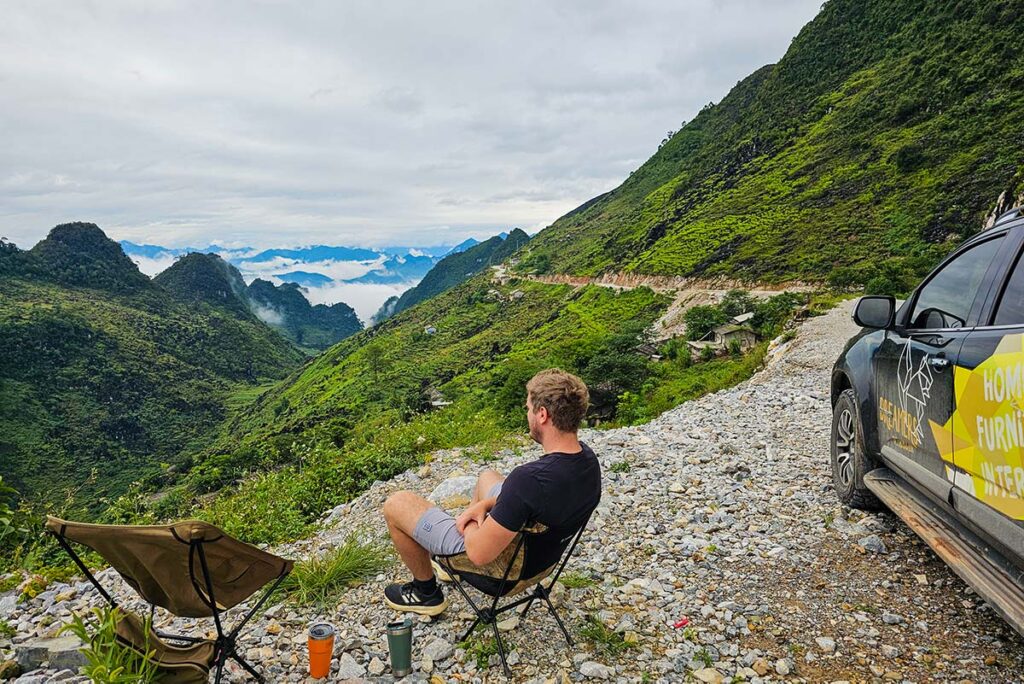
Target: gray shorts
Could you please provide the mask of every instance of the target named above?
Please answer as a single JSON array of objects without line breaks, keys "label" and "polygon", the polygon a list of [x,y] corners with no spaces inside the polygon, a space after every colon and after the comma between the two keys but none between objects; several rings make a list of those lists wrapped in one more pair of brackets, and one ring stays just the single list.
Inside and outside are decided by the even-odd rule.
[{"label": "gray shorts", "polygon": [[[465,541],[463,536],[457,531],[455,518],[440,508],[435,506],[424,512],[417,524],[413,534],[415,541],[432,555],[446,556],[459,554],[465,552]],[[503,484],[499,482],[488,491],[488,498],[497,497],[500,493]]]}]

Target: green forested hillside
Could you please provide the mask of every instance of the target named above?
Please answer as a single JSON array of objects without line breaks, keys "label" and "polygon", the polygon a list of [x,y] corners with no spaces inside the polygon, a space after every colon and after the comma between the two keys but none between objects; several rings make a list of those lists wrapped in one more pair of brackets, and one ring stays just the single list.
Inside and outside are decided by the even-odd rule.
[{"label": "green forested hillside", "polygon": [[838,280],[865,283],[874,278],[905,281],[928,266],[952,244],[977,231],[1003,190],[1020,193],[1018,170],[1024,155],[1024,60],[1017,46],[1024,24],[1020,3],[1003,0],[831,0],[794,40],[782,60],[743,79],[719,104],[707,107],[666,142],[619,187],[559,219],[530,243],[523,270],[592,274],[608,271],[734,277],[779,281],[794,279],[823,280],[839,267]]},{"label": "green forested hillside", "polygon": [[129,482],[161,472],[161,463],[179,464],[185,451],[203,446],[225,414],[225,400],[235,389],[282,376],[301,361],[301,354],[277,333],[253,318],[246,320],[207,304],[184,305],[140,273],[115,244],[91,223],[59,226],[30,251],[21,251],[6,242],[0,249],[0,430],[0,474],[26,496],[37,500],[60,498],[67,487],[83,485],[79,501],[98,506],[97,496],[121,493]]},{"label": "green forested hillside", "polygon": [[[136,520],[188,514],[212,520],[231,532],[254,541],[272,542],[299,536],[328,508],[351,498],[377,480],[391,478],[441,447],[480,447],[485,453],[525,429],[525,382],[540,369],[557,366],[579,373],[591,388],[591,419],[630,422],[650,417],[685,400],[736,383],[757,367],[764,344],[745,356],[737,350],[717,359],[693,360],[685,344],[667,345],[664,352],[670,360],[652,361],[637,349],[645,331],[665,310],[671,298],[644,288],[623,291],[595,286],[576,288],[515,279],[492,280],[491,273],[483,273],[329,349],[230,417],[215,445],[196,456],[186,480],[152,508],[137,498],[120,501],[117,510]],[[771,336],[800,300],[788,294],[757,307],[765,335]],[[195,511],[189,507],[199,493],[217,490],[218,496]]]},{"label": "green forested hillside", "polygon": [[205,303],[243,317],[251,316],[246,297],[246,285],[239,271],[216,254],[208,253],[189,253],[177,259],[174,264],[154,277],[153,283],[168,291],[179,301],[194,303]]},{"label": "green forested hillside", "polygon": [[374,317],[374,321],[381,321],[455,286],[492,265],[500,264],[529,241],[529,236],[519,228],[515,228],[504,239],[499,235],[494,236],[463,251],[450,254],[435,264],[416,286],[404,292],[400,297],[389,299]]},{"label": "green forested hillside", "polygon": [[[341,446],[350,438],[351,431],[408,419],[429,409],[434,389],[465,412],[490,412],[490,420],[507,421],[507,401],[515,408],[522,402],[521,387],[529,371],[553,364],[582,369],[614,334],[654,320],[668,302],[646,289],[623,293],[595,287],[582,290],[524,282],[495,287],[487,273],[479,276],[336,345],[266,393],[227,423],[222,441],[200,470],[229,462],[234,465],[214,476],[209,487],[229,481],[254,460],[290,461],[290,453],[257,456],[260,451],[288,450],[296,437],[315,434]],[[508,383],[516,389],[511,399],[499,391]],[[517,288],[524,294],[517,299],[509,295]]]},{"label": "green forested hillside", "polygon": [[322,350],[361,330],[363,326],[355,312],[348,304],[341,302],[330,305],[321,304],[311,305],[298,284],[286,283],[276,286],[271,282],[257,278],[247,287],[246,294],[250,308],[260,319],[278,329],[299,346],[311,350]]},{"label": "green forested hillside", "polygon": [[362,329],[362,325],[353,309],[345,303],[311,305],[300,287],[292,282],[279,285],[258,278],[247,286],[240,272],[215,253],[188,253],[154,278],[152,282],[171,293],[179,301],[190,303],[204,303],[252,322],[259,319],[311,354],[330,346]]}]

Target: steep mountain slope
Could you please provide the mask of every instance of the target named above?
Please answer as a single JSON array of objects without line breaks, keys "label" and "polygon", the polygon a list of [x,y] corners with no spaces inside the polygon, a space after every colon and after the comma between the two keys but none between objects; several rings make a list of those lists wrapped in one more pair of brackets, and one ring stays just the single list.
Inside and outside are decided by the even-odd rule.
[{"label": "steep mountain slope", "polygon": [[324,349],[362,329],[362,325],[355,313],[346,303],[312,306],[296,283],[287,283],[277,286],[267,280],[257,279],[247,287],[238,269],[215,254],[191,253],[181,257],[170,267],[156,276],[152,281],[182,302],[207,304],[254,322],[257,318],[277,330],[297,345],[313,352]]},{"label": "steep mountain slope", "polygon": [[216,254],[190,253],[181,257],[170,267],[153,277],[153,283],[161,287],[183,302],[196,303],[201,302],[230,311],[242,317],[250,315],[247,299],[247,287],[240,273]]},{"label": "steep mountain slope", "polygon": [[276,286],[268,281],[256,279],[247,287],[246,296],[252,311],[263,321],[279,329],[290,339],[301,347],[322,350],[361,330],[363,326],[353,309],[342,301],[329,306],[323,304],[311,305],[304,295],[300,286],[294,283],[286,283]]},{"label": "steep mountain slope", "polygon": [[29,252],[7,244],[0,251],[0,379],[0,473],[26,495],[45,500],[60,498],[65,487],[84,485],[78,500],[96,506],[100,496],[120,493],[131,480],[161,473],[161,463],[180,464],[184,450],[202,445],[225,415],[227,398],[236,388],[281,377],[301,361],[301,354],[282,337],[250,315],[242,317],[218,307],[185,304],[151,281],[94,224],[70,224],[59,226]]},{"label": "steep mountain slope", "polygon": [[399,298],[390,298],[374,316],[375,321],[383,320],[442,292],[462,282],[491,265],[503,262],[529,241],[529,236],[520,229],[516,228],[505,236],[499,235],[459,251],[454,251],[435,264],[418,285],[404,292]]},{"label": "steep mountain slope", "polygon": [[[438,439],[480,441],[481,435],[501,434],[517,425],[522,413],[522,385],[539,369],[556,365],[577,370],[594,383],[609,380],[609,374],[590,361],[618,358],[610,350],[636,343],[635,329],[650,324],[666,309],[669,299],[645,288],[624,292],[598,287],[576,288],[514,280],[502,285],[492,282],[490,273],[482,273],[332,347],[230,419],[219,442],[199,457],[190,477],[199,490],[217,489],[248,470],[274,463],[293,463],[309,444],[321,444],[339,463],[356,458],[356,451],[369,442],[384,446],[397,439],[396,426],[404,426],[423,438],[410,447],[404,443],[383,457],[363,455],[353,467],[365,468],[377,478]],[[334,491],[314,493],[320,503],[347,495],[351,482]],[[642,381],[641,372],[629,381]],[[301,501],[286,505],[306,507]]]},{"label": "steep mountain slope", "polygon": [[147,288],[150,282],[123,253],[117,244],[108,239],[95,224],[77,222],[59,225],[52,229],[47,238],[41,241],[25,254],[11,249],[7,263],[10,269],[70,286],[84,286],[116,292],[130,292]]},{"label": "steep mountain slope", "polygon": [[1005,189],[1017,195],[1024,150],[1024,62],[1015,46],[1024,27],[1024,15],[1016,3],[1006,1],[830,0],[796,38],[778,64],[762,68],[738,84],[719,104],[706,107],[615,190],[591,200],[538,234],[521,263],[524,270],[590,274],[623,270],[635,273],[740,277],[771,280],[824,279],[836,267],[846,267],[842,278],[862,283],[880,275],[906,278],[928,266],[953,243],[980,229],[986,213]]}]

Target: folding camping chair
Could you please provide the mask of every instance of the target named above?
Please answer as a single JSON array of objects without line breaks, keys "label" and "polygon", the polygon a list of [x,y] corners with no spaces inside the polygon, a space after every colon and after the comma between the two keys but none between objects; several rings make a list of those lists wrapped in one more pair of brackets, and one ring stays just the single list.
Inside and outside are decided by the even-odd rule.
[{"label": "folding camping chair", "polygon": [[[520,531],[513,540],[494,561],[484,566],[477,566],[470,562],[466,553],[448,556],[434,556],[434,560],[450,577],[455,587],[470,605],[476,616],[474,621],[459,641],[465,641],[479,624],[490,625],[495,637],[506,677],[511,678],[511,672],[506,657],[505,648],[497,624],[499,615],[526,604],[520,615],[524,618],[535,600],[542,600],[556,621],[569,646],[573,646],[574,642],[550,599],[550,593],[573,553],[589,521],[589,514],[563,551],[560,561],[531,577],[522,577],[530,551],[530,538],[543,533],[546,529],[543,525],[537,524]],[[463,581],[493,599],[489,606],[481,607],[473,600],[463,585]],[[510,603],[499,607],[501,599],[521,593],[530,587],[534,588],[530,593]],[[554,570],[554,575],[546,587],[543,582]]]},{"label": "folding camping chair", "polygon": [[[230,657],[259,682],[265,681],[237,652],[237,639],[241,630],[269,598],[292,569],[293,563],[234,539],[212,525],[199,521],[186,521],[173,524],[145,526],[102,525],[65,521],[48,515],[46,527],[102,596],[114,607],[118,607],[111,595],[102,587],[70,545],[68,541],[84,545],[101,555],[151,606],[151,616],[157,605],[179,617],[212,617],[216,628],[216,639],[208,639],[150,631],[147,636],[140,618],[127,612],[116,628],[119,641],[142,655],[148,647],[163,676],[162,681],[176,684],[206,682],[212,669],[216,669],[216,682],[220,682],[226,662]],[[248,599],[272,580],[276,580],[249,611],[227,632],[222,621],[222,613]],[[167,641],[185,644],[178,646]]]}]

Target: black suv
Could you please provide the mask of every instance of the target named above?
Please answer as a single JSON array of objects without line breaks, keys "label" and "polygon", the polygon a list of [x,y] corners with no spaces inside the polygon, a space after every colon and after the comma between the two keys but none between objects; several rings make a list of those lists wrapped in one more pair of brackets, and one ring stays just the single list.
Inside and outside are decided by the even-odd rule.
[{"label": "black suv", "polygon": [[864,296],[857,303],[853,318],[863,329],[848,342],[833,369],[831,398],[833,407],[831,456],[834,485],[841,501],[857,508],[873,508],[882,503],[906,521],[959,574],[995,607],[1020,632],[1024,626],[1024,301],[1024,213],[1017,208],[1000,216],[992,227],[971,238],[943,261],[897,309],[894,297]]}]

